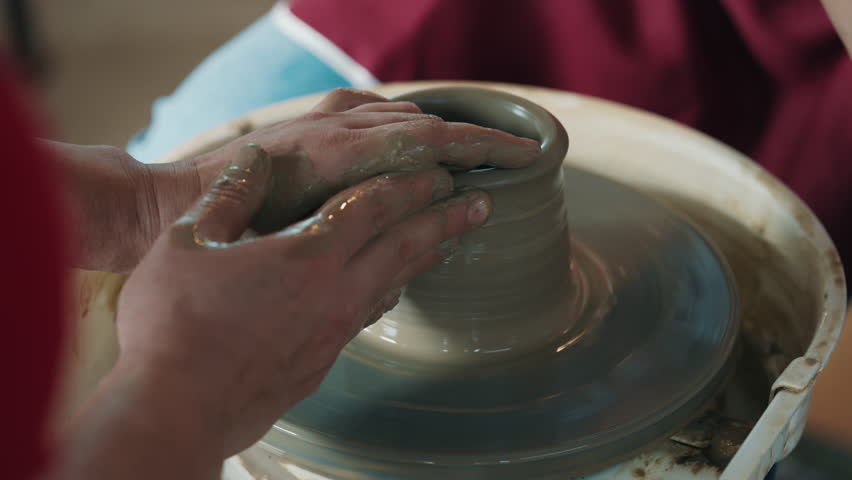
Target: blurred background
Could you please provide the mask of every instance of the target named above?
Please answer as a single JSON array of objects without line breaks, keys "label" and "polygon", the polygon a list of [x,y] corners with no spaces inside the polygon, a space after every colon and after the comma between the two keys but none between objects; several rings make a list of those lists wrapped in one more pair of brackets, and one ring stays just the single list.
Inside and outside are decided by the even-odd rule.
[{"label": "blurred background", "polygon": [[45,111],[57,137],[75,143],[124,145],[133,134],[147,125],[152,102],[158,97],[169,93],[205,56],[271,8],[276,0],[157,0],[135,1],[85,0],[66,1],[46,0],[0,0],[3,4],[3,40],[9,47],[18,25],[23,25],[30,47],[25,47],[36,63],[36,78],[39,82]]},{"label": "blurred background", "polygon": [[[28,69],[53,137],[73,143],[123,145],[148,123],[151,104],[157,97],[169,94],[188,73],[210,52],[251,23],[275,4],[275,0],[149,0],[142,2],[106,0],[77,0],[73,2],[1,0],[4,4],[0,17],[0,44],[10,51],[17,51]],[[852,328],[847,327],[829,366],[821,375],[814,394],[807,433],[793,457],[779,467],[778,478],[784,480],[800,479],[813,480],[852,478]]]}]

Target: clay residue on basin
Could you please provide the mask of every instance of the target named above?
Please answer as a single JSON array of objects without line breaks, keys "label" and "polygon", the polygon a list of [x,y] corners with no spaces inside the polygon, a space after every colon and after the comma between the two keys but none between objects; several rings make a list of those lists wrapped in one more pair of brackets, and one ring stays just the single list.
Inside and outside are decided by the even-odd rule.
[{"label": "clay residue on basin", "polygon": [[684,213],[694,221],[700,229],[720,250],[728,262],[736,280],[742,318],[742,335],[749,348],[757,355],[771,384],[794,358],[804,355],[807,348],[807,339],[811,338],[816,325],[801,321],[817,318],[815,300],[809,293],[809,286],[802,283],[804,279],[793,274],[789,262],[774,246],[744,226],[705,204],[700,204],[688,198],[677,197],[669,193],[653,192],[657,196]]}]

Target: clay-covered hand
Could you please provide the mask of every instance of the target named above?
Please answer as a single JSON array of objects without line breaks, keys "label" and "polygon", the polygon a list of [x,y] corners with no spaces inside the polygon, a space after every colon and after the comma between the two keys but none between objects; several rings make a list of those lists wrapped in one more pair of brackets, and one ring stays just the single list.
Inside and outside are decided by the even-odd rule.
[{"label": "clay-covered hand", "polygon": [[[237,160],[226,167],[195,206],[157,239],[151,250],[128,279],[118,302],[118,325],[121,350],[118,371],[144,371],[149,379],[161,375],[170,380],[148,382],[155,385],[183,385],[181,394],[165,392],[178,404],[184,395],[211,428],[210,435],[222,435],[225,456],[236,452],[257,440],[282,413],[315,390],[345,344],[368,322],[393,305],[396,289],[446,255],[440,245],[485,221],[492,208],[486,193],[473,190],[451,196],[452,180],[446,169],[380,175],[332,196],[313,216],[269,235],[250,237],[243,235],[271,184],[272,162],[258,146],[243,146]],[[311,126],[332,116],[297,121],[292,128],[311,136]]]},{"label": "clay-covered hand", "polygon": [[308,114],[255,131],[217,150],[196,159],[202,183],[206,184],[241,145],[250,142],[260,145],[271,154],[274,180],[260,213],[251,224],[253,229],[264,233],[276,230],[309,214],[335,192],[381,173],[424,170],[446,165],[460,169],[468,169],[485,164],[509,168],[526,166],[533,162],[540,149],[537,141],[516,137],[504,132],[464,123],[445,122],[437,116],[423,114],[415,104],[408,102],[393,102],[376,94],[344,89],[339,89],[332,92]]}]

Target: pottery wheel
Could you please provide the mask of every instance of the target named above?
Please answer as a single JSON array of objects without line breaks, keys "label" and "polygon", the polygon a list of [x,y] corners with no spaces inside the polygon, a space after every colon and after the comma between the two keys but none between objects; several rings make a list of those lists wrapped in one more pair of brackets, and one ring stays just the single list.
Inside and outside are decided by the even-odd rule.
[{"label": "pottery wheel", "polygon": [[[688,221],[645,195],[608,179],[565,166],[565,190],[569,209],[572,292],[571,331],[549,347],[501,363],[467,368],[429,368],[367,348],[359,336],[347,347],[320,388],[281,419],[263,441],[264,446],[280,452],[300,466],[335,479],[376,478],[560,478],[601,468],[630,456],[688,423],[719,391],[730,370],[738,324],[735,308],[733,281],[718,253]],[[380,335],[381,321],[369,328]]]}]

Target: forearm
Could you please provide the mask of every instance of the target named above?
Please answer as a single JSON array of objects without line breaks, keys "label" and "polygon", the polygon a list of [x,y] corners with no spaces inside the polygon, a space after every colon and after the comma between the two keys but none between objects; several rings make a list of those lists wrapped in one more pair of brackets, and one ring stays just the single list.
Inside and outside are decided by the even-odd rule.
[{"label": "forearm", "polygon": [[193,162],[164,165],[146,165],[138,162],[120,149],[103,146],[84,146],[53,142],[47,142],[61,159],[66,175],[76,233],[75,266],[95,270],[125,272],[133,268],[163,228],[175,220],[198,196],[201,188]]},{"label": "forearm", "polygon": [[166,372],[152,374],[139,368],[120,365],[103,380],[96,392],[83,408],[72,429],[61,444],[63,455],[57,464],[51,480],[107,479],[140,480],[157,479],[212,480],[219,478],[223,456],[222,428],[204,406],[207,400],[189,388],[192,383]]}]

